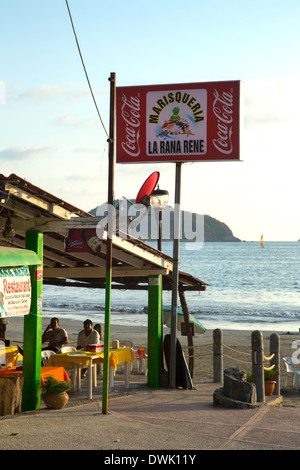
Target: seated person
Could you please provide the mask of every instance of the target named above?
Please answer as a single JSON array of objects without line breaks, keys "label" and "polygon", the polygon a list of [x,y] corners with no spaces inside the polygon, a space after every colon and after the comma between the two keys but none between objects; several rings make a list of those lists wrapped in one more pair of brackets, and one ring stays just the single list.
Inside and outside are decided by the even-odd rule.
[{"label": "seated person", "polygon": [[51,350],[55,352],[55,353],[59,353],[62,346],[69,343],[68,335],[65,329],[59,327],[59,320],[56,318],[52,318],[49,324],[45,330],[42,336],[42,343],[48,341],[48,346],[41,349],[44,350]]},{"label": "seated person", "polygon": [[97,324],[94,326],[94,330],[95,330],[99,333],[100,343],[103,338],[103,325],[99,324]]},{"label": "seated person", "polygon": [[5,342],[6,323],[6,318],[2,317],[0,319],[0,340],[4,342]]},{"label": "seated person", "polygon": [[84,329],[79,332],[78,336],[77,345],[77,349],[86,349],[87,344],[100,344],[100,340],[99,333],[95,330],[93,328],[92,321],[88,319],[83,322]]}]

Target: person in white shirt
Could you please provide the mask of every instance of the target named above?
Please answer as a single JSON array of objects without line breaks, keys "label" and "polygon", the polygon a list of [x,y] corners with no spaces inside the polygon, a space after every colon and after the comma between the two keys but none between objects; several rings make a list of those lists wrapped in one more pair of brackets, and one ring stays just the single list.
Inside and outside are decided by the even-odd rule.
[{"label": "person in white shirt", "polygon": [[42,336],[42,343],[48,342],[48,346],[44,347],[43,350],[52,350],[57,353],[59,353],[62,346],[69,343],[68,335],[65,329],[59,327],[59,319],[55,317],[51,319],[50,324],[46,328]]},{"label": "person in white shirt", "polygon": [[77,349],[86,349],[87,344],[100,344],[100,340],[99,333],[95,330],[93,328],[92,321],[88,319],[83,322],[84,329],[79,332],[78,336],[77,345]]}]

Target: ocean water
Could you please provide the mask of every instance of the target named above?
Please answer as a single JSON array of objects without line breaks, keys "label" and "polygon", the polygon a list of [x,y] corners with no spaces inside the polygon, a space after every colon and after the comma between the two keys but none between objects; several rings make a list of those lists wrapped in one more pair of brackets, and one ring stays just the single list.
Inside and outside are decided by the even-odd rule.
[{"label": "ocean water", "polygon": [[[191,274],[210,284],[204,292],[185,292],[190,313],[196,316],[207,329],[221,328],[226,329],[262,330],[298,332],[300,325],[300,242],[265,242],[263,249],[258,242],[220,243],[180,243],[180,270]],[[105,290],[67,287],[45,286],[43,292],[43,315],[47,317],[56,316],[69,319],[82,320],[89,318],[95,323],[103,323],[105,310]],[[142,310],[147,304],[147,291],[129,291],[112,289],[111,324],[126,325],[147,326],[147,316]],[[172,256],[173,244],[167,241],[162,247],[164,252]],[[164,292],[164,305],[171,304],[171,292]]]}]

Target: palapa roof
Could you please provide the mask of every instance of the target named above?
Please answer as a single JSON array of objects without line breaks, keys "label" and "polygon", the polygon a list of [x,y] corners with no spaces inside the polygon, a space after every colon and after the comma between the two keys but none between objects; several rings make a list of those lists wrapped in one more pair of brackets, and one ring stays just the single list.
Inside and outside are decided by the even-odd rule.
[{"label": "palapa roof", "polygon": [[[70,253],[65,251],[65,244],[69,228],[73,221],[75,225],[79,220],[89,224],[97,219],[92,215],[78,208],[32,184],[26,180],[14,174],[7,177],[0,173],[0,247],[8,247],[25,248],[25,236],[27,230],[38,230],[44,232],[43,268],[44,284],[99,288],[105,288],[106,264],[106,234],[105,230],[100,253]],[[173,258],[130,235],[119,232],[112,239],[112,288],[123,289],[148,289],[148,275],[163,274],[163,290],[172,290]],[[205,289],[207,284],[199,279],[189,274],[179,271],[179,289],[200,291]],[[13,237],[6,238],[2,235],[9,217],[15,234]]]}]

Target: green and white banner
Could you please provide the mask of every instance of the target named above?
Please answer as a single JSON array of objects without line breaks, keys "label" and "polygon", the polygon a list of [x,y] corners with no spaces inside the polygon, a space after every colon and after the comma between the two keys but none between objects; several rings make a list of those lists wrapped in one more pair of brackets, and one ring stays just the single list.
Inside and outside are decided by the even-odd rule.
[{"label": "green and white banner", "polygon": [[31,284],[29,268],[28,266],[21,266],[23,267],[6,268],[0,269],[0,317],[23,316],[29,314],[31,302]]}]

